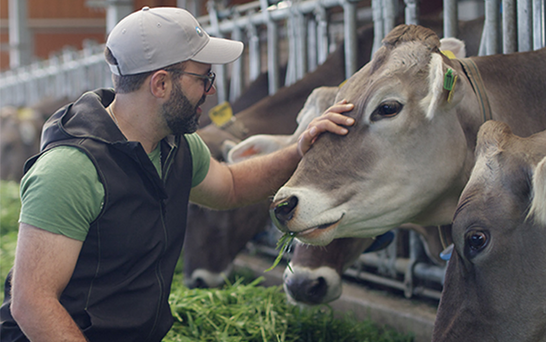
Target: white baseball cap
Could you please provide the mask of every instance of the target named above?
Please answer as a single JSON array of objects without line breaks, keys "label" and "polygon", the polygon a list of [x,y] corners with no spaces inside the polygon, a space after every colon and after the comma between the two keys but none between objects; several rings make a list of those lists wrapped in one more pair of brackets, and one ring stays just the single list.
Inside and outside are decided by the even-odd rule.
[{"label": "white baseball cap", "polygon": [[117,61],[117,65],[110,64],[111,71],[117,75],[131,75],[160,69],[173,64],[188,60],[209,64],[224,64],[232,62],[241,56],[244,46],[242,42],[219,38],[211,37],[203,30],[194,16],[183,8],[169,7],[160,7],[154,8],[144,7],[139,11],[135,12],[122,19],[113,29],[109,35],[106,44]]}]

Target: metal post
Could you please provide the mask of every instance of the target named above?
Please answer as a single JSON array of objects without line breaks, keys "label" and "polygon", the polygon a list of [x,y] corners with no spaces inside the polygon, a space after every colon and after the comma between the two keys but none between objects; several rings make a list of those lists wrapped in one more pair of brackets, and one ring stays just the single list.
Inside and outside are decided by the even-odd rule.
[{"label": "metal post", "polygon": [[107,0],[106,26],[106,32],[109,33],[119,21],[134,11],[133,2],[132,0]]},{"label": "metal post", "polygon": [[16,68],[20,66],[27,65],[31,63],[33,52],[33,39],[28,24],[28,13],[27,0],[9,0],[8,6],[9,18],[9,42],[10,48],[9,52],[10,60],[10,68]]},{"label": "metal post", "polygon": [[264,20],[267,24],[267,40],[268,48],[267,46],[268,60],[268,76],[269,94],[271,95],[277,92],[279,85],[279,70],[278,63],[279,59],[278,50],[278,37],[277,24],[273,20],[270,15],[268,11],[268,0],[260,0],[261,9]]},{"label": "metal post", "polygon": [[533,0],[533,48],[536,50],[541,48],[545,46],[544,27],[544,0]]},{"label": "metal post", "polygon": [[530,51],[532,48],[532,7],[531,0],[518,0],[517,5],[517,21],[518,27],[517,29],[518,33],[517,37],[518,45],[518,51]]},{"label": "metal post", "polygon": [[295,18],[291,10],[288,20],[286,22],[286,28],[288,44],[288,57],[286,73],[284,86],[288,86],[295,83],[297,76],[297,72],[296,51],[297,39],[295,20]]},{"label": "metal post", "polygon": [[[233,102],[240,96],[242,92],[244,76],[243,57],[241,57],[233,62],[231,72],[230,92],[229,97],[229,101]],[[242,41],[243,39],[242,29],[238,26],[236,26],[232,33],[231,39],[239,41]],[[238,18],[239,14],[235,12],[234,18]]]},{"label": "metal post", "polygon": [[307,28],[307,19],[303,13],[299,10],[297,1],[293,7],[294,7],[296,35],[296,52],[297,50],[296,59],[296,80],[302,79],[307,71],[308,69],[308,65],[307,61],[308,55],[308,46],[307,37],[308,33]]},{"label": "metal post", "polygon": [[383,27],[383,17],[382,13],[383,11],[382,4],[382,0],[372,0],[372,14],[374,26],[374,40],[372,50],[372,56],[381,46],[381,42],[385,35]]},{"label": "metal post", "polygon": [[419,9],[417,5],[417,0],[406,0],[404,1],[406,6],[405,11],[405,23],[408,24],[418,25],[419,23]]},{"label": "metal post", "polygon": [[444,0],[443,5],[444,3],[444,37],[457,37],[458,33],[458,5],[456,0]]},{"label": "metal post", "polygon": [[315,70],[318,65],[318,52],[317,47],[318,43],[317,28],[318,24],[314,16],[308,20],[307,29],[307,38],[308,54],[307,63],[309,72]]},{"label": "metal post", "polygon": [[394,0],[383,0],[383,10],[382,15],[383,13],[384,34],[386,35],[393,29],[395,25],[396,11],[396,6],[394,2]]},{"label": "metal post", "polygon": [[318,62],[319,65],[323,63],[326,59],[328,55],[328,25],[326,9],[322,6],[319,5],[315,11],[316,19],[318,23],[317,32],[317,40]]},{"label": "metal post", "polygon": [[502,0],[502,7],[503,47],[503,53],[512,53],[516,51],[516,8],[514,0]]},{"label": "metal post", "polygon": [[485,0],[485,18],[486,36],[487,34],[486,43],[486,55],[498,54],[499,50],[498,46],[499,38],[499,18],[500,0]]},{"label": "metal post", "polygon": [[[228,101],[227,86],[227,73],[225,65],[213,65],[214,69],[217,75],[216,82],[216,87],[217,93],[218,103]],[[214,1],[210,1],[207,3],[208,7],[209,15],[211,26],[211,30],[209,34],[219,37],[223,37],[222,36],[219,29],[218,14],[215,5]]]},{"label": "metal post", "polygon": [[[250,81],[254,81],[261,73],[261,55],[260,42],[256,26],[252,24],[252,22],[248,19],[247,26],[247,36],[249,37],[249,41],[248,45],[249,49],[249,77]],[[250,18],[250,16],[247,17]]]},{"label": "metal post", "polygon": [[356,16],[357,12],[356,8],[356,4],[346,0],[343,4],[344,16],[344,34],[345,42],[344,40],[345,56],[345,75],[346,79],[350,78],[357,70],[357,46],[356,23]]}]

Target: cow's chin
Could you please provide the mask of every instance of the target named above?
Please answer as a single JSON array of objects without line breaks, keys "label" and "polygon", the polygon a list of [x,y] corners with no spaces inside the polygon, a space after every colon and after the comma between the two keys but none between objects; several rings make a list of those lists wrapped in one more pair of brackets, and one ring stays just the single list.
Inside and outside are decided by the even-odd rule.
[{"label": "cow's chin", "polygon": [[302,231],[297,234],[297,239],[303,243],[313,245],[323,246],[327,245],[332,242],[332,240],[336,238],[336,232],[338,227],[341,220],[337,221],[327,226],[323,226],[311,228]]},{"label": "cow's chin", "polygon": [[298,232],[296,238],[303,243],[313,245],[324,246],[332,242],[333,239],[344,238],[372,238],[385,233],[394,227],[369,228],[371,227],[361,226],[361,222],[351,223],[346,222],[342,223],[343,216],[340,220],[329,225],[322,225],[318,227],[311,228]]}]

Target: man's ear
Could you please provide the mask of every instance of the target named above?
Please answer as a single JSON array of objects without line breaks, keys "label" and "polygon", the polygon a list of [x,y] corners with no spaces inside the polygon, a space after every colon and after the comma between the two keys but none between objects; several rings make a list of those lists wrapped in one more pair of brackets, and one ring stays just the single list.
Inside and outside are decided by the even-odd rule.
[{"label": "man's ear", "polygon": [[149,80],[150,87],[150,91],[153,96],[160,98],[166,97],[168,93],[171,86],[170,84],[172,80],[169,73],[164,70],[158,70],[150,76],[150,82]]}]

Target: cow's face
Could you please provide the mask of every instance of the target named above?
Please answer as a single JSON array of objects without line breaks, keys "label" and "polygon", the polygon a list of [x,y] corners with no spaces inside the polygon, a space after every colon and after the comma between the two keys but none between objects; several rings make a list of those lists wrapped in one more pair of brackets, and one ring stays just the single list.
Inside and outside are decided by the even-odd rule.
[{"label": "cow's face", "polygon": [[463,129],[458,121],[455,109],[470,86],[463,81],[459,81],[449,102],[443,84],[449,61],[439,53],[438,46],[428,42],[410,40],[389,48],[386,43],[375,55],[371,62],[349,79],[337,95],[337,100],[346,99],[355,105],[354,111],[346,113],[357,120],[346,136],[322,134],[304,158],[292,178],[276,195],[272,209],[278,226],[282,230],[296,232],[298,239],[306,243],[324,245],[336,238],[345,237],[369,237],[381,234],[405,222],[412,222],[428,225],[450,222],[460,192],[468,175],[464,172],[468,158],[472,159]]},{"label": "cow's face", "polygon": [[535,166],[546,154],[546,135],[522,139],[512,135],[507,125],[496,122],[488,122],[482,126],[478,140],[477,160],[470,179],[462,195],[454,218],[452,234],[455,248],[448,265],[442,297],[435,325],[434,341],[490,340],[533,341],[546,341],[546,301],[543,293],[546,280],[546,260],[543,255],[546,244],[546,225],[544,221],[544,200],[546,172],[546,160],[541,161],[542,167]]}]

